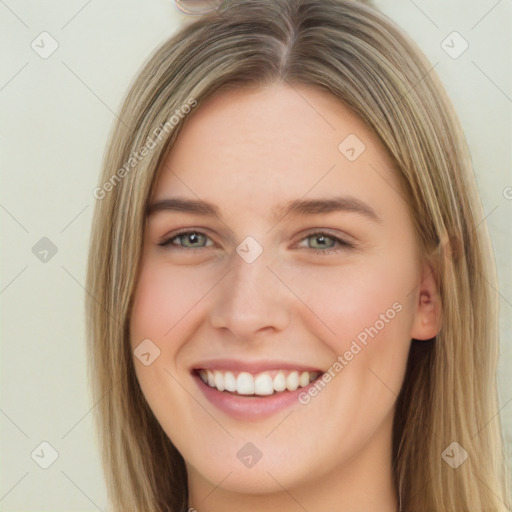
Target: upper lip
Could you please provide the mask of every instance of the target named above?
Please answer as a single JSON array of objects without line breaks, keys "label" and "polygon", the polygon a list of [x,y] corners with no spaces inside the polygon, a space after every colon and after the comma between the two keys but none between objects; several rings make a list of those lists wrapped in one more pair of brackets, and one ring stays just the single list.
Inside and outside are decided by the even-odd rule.
[{"label": "upper lip", "polygon": [[256,374],[267,371],[276,370],[291,370],[315,372],[323,373],[324,370],[308,365],[300,363],[295,363],[287,361],[271,360],[247,361],[232,359],[213,359],[198,362],[192,366],[192,371],[202,370],[208,370],[248,372],[252,374]]}]

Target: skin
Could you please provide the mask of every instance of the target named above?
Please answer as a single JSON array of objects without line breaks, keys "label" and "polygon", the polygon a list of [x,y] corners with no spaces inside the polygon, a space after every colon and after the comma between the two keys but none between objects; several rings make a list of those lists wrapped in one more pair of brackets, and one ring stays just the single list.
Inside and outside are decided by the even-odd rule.
[{"label": "skin", "polygon": [[[219,207],[219,217],[164,210],[148,216],[143,254],[131,318],[131,349],[149,337],[162,353],[149,367],[134,358],[137,377],[143,392],[158,421],[185,459],[189,481],[190,504],[200,512],[252,510],[257,511],[396,511],[397,507],[391,472],[391,432],[396,397],[402,385],[411,338],[430,339],[440,328],[440,303],[431,269],[421,260],[408,207],[385,148],[367,126],[331,94],[311,87],[276,84],[264,88],[224,92],[200,107],[192,114],[162,167],[151,202],[174,197],[208,201]],[[190,370],[198,361],[224,357],[247,361],[276,360],[328,369],[347,351],[358,334],[371,326],[397,302],[402,308],[322,390],[305,405],[297,403],[266,418],[248,422],[222,412],[205,398]],[[274,208],[297,199],[331,198],[335,195],[350,195],[371,206],[381,220],[377,222],[359,213],[344,211],[273,218]],[[355,134],[367,147],[355,161],[349,161],[337,146],[350,134]],[[250,234],[264,250],[254,262],[248,263],[235,252],[238,245]],[[263,457],[249,469],[235,455],[249,441],[261,451]],[[205,240],[174,239],[174,245],[158,246],[183,227],[207,234]],[[326,232],[354,245],[325,248],[312,233]]]}]

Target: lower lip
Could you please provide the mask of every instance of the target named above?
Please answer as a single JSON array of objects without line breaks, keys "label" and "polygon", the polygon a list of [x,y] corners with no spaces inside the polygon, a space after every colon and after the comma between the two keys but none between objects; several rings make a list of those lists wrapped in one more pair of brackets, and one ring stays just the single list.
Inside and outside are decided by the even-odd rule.
[{"label": "lower lip", "polygon": [[294,391],[286,391],[264,396],[252,396],[235,395],[228,392],[222,392],[205,384],[199,376],[194,374],[194,377],[205,396],[213,405],[228,415],[236,419],[242,420],[253,421],[257,419],[264,419],[293,405],[299,403],[298,398],[299,394],[307,392],[309,387],[314,385],[316,381],[314,381],[307,386],[301,387]]}]

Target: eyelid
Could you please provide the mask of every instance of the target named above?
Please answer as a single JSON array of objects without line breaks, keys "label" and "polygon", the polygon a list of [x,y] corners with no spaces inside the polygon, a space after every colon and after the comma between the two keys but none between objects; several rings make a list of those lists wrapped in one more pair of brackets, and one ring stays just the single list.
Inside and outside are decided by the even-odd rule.
[{"label": "eyelid", "polygon": [[[157,244],[164,249],[174,250],[186,253],[198,253],[210,250],[216,246],[208,232],[210,231],[205,228],[193,228],[187,227],[178,230],[164,236]],[[301,232],[299,241],[293,244],[292,247],[296,246],[300,243],[315,235],[320,236],[325,236],[335,241],[335,246],[321,249],[307,247],[299,247],[301,250],[304,249],[308,252],[312,252],[316,254],[325,256],[331,254],[356,248],[356,244],[348,240],[344,237],[332,233],[330,229],[326,228],[314,228],[302,233]],[[181,245],[176,245],[171,242],[182,235],[193,233],[206,237],[207,241],[209,240],[214,243],[200,247],[188,247]]]},{"label": "eyelid", "polygon": [[325,236],[334,240],[336,243],[334,247],[328,247],[324,249],[317,249],[308,247],[304,247],[304,249],[308,249],[317,253],[328,253],[337,252],[351,248],[355,248],[355,243],[354,243],[346,238],[350,237],[343,237],[337,234],[332,233],[329,229],[323,228],[317,228],[300,235],[299,243],[302,242],[315,235],[320,236]]},{"label": "eyelid", "polygon": [[212,238],[208,232],[209,230],[205,228],[183,228],[176,231],[174,231],[163,236],[156,244],[164,248],[170,246],[177,249],[183,249],[189,251],[191,251],[203,249],[210,248],[215,245],[215,243],[203,247],[193,248],[189,248],[182,246],[173,244],[170,242],[181,235],[192,233],[204,236],[209,240],[213,242]]}]

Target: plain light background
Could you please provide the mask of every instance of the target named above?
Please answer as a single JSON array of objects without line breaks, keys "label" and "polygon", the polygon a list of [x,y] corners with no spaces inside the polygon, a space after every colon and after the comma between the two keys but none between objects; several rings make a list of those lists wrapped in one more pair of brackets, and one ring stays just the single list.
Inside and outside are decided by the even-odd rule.
[{"label": "plain light background", "polygon": [[[146,57],[186,19],[169,0],[68,0],[40,1],[0,0],[0,144],[1,158],[0,219],[2,230],[2,262],[0,274],[1,343],[0,420],[1,444],[0,511],[105,511],[107,501],[97,448],[92,435],[92,410],[86,377],[84,306],[84,281],[90,227],[95,200],[92,192],[97,183],[106,139],[126,88]],[[511,254],[512,187],[512,54],[512,0],[378,0],[374,3],[408,32],[428,56],[445,85],[461,119],[472,154],[478,182],[496,253],[500,282],[501,333],[502,353],[499,377],[502,420],[508,445],[512,446],[512,277]],[[58,50],[43,60],[30,45],[45,30],[58,42]],[[43,263],[32,250],[35,245],[46,236],[58,251]],[[455,31],[470,45],[457,59],[447,53],[442,45],[453,46],[452,53],[462,50],[464,42]],[[51,462],[51,448],[40,443],[49,442],[59,456],[46,470],[37,463]]]}]

